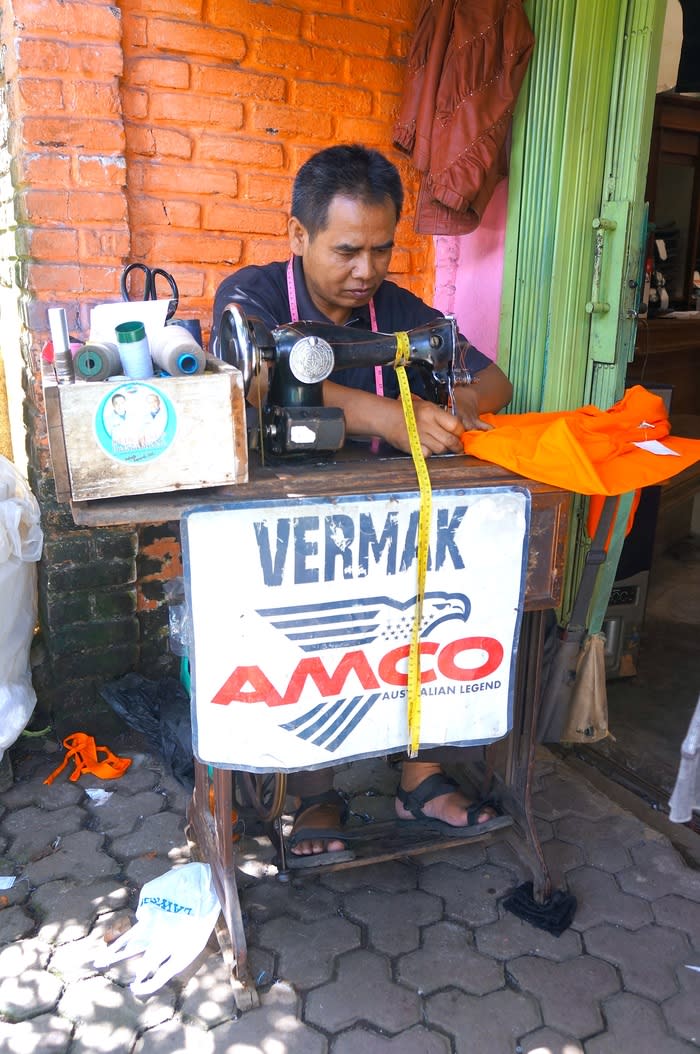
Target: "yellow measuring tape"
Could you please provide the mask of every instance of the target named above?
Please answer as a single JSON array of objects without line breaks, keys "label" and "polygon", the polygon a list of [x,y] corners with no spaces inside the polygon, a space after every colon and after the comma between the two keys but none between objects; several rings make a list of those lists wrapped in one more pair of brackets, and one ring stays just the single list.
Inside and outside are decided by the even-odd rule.
[{"label": "yellow measuring tape", "polygon": [[408,755],[413,758],[418,752],[420,740],[421,711],[419,638],[425,590],[429,544],[432,497],[431,481],[421,447],[405,365],[410,361],[410,344],[407,332],[400,332],[396,334],[397,348],[394,364],[398,381],[413,461],[419,485],[420,495],[417,556],[417,592],[408,662]]}]

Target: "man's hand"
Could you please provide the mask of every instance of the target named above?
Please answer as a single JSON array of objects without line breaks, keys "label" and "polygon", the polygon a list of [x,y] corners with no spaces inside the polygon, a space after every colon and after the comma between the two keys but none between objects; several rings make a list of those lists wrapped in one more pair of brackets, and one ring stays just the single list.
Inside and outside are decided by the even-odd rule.
[{"label": "man's hand", "polygon": [[[465,429],[461,419],[442,407],[412,394],[412,402],[416,425],[423,455],[463,452],[460,436]],[[395,415],[394,428],[383,437],[394,446],[406,452],[411,450],[409,436],[404,414],[402,401],[397,399],[395,405],[400,414]]]}]

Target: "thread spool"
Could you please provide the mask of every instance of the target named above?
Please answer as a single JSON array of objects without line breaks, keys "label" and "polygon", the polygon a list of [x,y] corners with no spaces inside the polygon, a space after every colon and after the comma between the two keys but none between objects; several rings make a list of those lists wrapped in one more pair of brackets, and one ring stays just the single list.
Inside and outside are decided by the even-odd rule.
[{"label": "thread spool", "polygon": [[197,319],[184,319],[180,318],[166,321],[166,326],[179,326],[189,331],[199,346],[204,348],[201,322]]},{"label": "thread spool", "polygon": [[194,375],[204,372],[206,361],[204,352],[189,330],[179,325],[168,325],[152,337],[151,352],[153,360],[160,369],[171,376],[180,375]]},{"label": "thread spool", "polygon": [[78,378],[87,381],[103,381],[120,373],[122,369],[121,359],[117,345],[111,343],[87,342],[79,351],[74,360],[75,373]]},{"label": "thread spool", "polygon": [[121,365],[126,376],[132,379],[146,379],[154,375],[153,364],[144,325],[137,321],[119,323],[115,328]]},{"label": "thread spool", "polygon": [[53,360],[56,379],[59,384],[73,383],[75,379],[74,367],[66,316],[65,309],[61,308],[49,308],[48,313],[49,323],[53,348]]}]

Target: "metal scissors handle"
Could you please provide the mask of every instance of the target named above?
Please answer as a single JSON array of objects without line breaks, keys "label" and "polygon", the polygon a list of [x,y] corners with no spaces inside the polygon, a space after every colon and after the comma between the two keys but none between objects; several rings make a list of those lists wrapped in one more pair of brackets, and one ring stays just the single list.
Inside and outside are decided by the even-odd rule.
[{"label": "metal scissors handle", "polygon": [[[170,293],[170,301],[166,315],[166,320],[170,319],[176,312],[179,302],[179,291],[174,278],[170,273],[160,267],[150,268],[145,263],[136,262],[128,265],[123,269],[120,282],[121,293],[123,300],[128,301],[139,299],[146,301],[158,299],[157,279],[161,278],[167,283]],[[130,275],[135,271],[141,272],[143,276],[143,293],[141,297],[132,295],[131,284],[128,280]]]}]

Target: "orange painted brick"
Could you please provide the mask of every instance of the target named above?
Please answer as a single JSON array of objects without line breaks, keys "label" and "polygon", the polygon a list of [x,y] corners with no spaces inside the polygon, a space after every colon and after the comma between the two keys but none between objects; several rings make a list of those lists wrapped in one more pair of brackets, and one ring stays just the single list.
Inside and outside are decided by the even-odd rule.
[{"label": "orange painted brick", "polygon": [[[111,266],[94,266],[89,261],[81,266],[82,290],[89,290],[90,294],[96,296],[102,301],[116,301],[121,300],[118,284],[115,280],[115,268]],[[119,273],[121,273],[121,261],[119,261]]]},{"label": "orange painted brick", "polygon": [[398,116],[401,100],[400,94],[379,93],[378,98],[375,99],[375,110],[377,117],[385,122],[388,129],[392,128]]},{"label": "orange painted brick", "polygon": [[84,228],[78,231],[79,259],[84,260],[99,260],[103,265],[110,260],[118,264],[130,255],[130,235],[126,228],[115,230],[98,230],[91,228]]},{"label": "orange painted brick", "polygon": [[156,121],[161,120],[172,121],[187,127],[202,125],[235,129],[243,126],[243,105],[236,101],[230,101],[219,96],[208,96],[200,94],[193,96],[188,93],[163,92],[151,95],[148,115],[150,120]]},{"label": "orange painted brick", "polygon": [[141,189],[148,193],[171,193],[176,189],[178,194],[183,195],[190,193],[201,195],[223,195],[228,197],[235,196],[237,189],[237,181],[235,172],[228,170],[218,170],[212,167],[189,165],[176,167],[166,164],[142,164],[137,175]]},{"label": "orange painted brick", "polygon": [[262,169],[279,168],[284,165],[284,151],[281,144],[265,142],[261,140],[207,134],[203,134],[196,139],[195,149],[198,159],[206,161],[218,161],[222,163],[234,163],[238,165],[254,165]]},{"label": "orange painted brick", "polygon": [[249,98],[271,100],[284,100],[286,91],[286,80],[276,75],[251,73],[197,64],[192,66],[192,90],[205,95],[219,93],[239,99]]},{"label": "orange painted brick", "polygon": [[320,111],[313,114],[305,113],[297,106],[261,104],[254,108],[251,118],[251,125],[254,130],[267,132],[272,135],[279,135],[283,137],[302,137],[307,141],[320,141],[326,144],[330,142],[332,131],[332,113]]},{"label": "orange painted brick", "polygon": [[341,86],[297,81],[293,85],[291,103],[303,109],[319,112],[335,114],[369,115],[372,110],[372,98],[370,92],[360,90],[350,86]]},{"label": "orange painted brick", "polygon": [[23,76],[19,76],[16,81],[16,85],[22,112],[59,112],[63,110],[63,86],[61,80],[47,79],[40,79]]},{"label": "orange painted brick", "polygon": [[161,197],[153,198],[139,194],[133,196],[130,201],[130,215],[132,227],[136,229],[147,226],[171,225],[176,228],[191,229],[196,229],[200,228],[201,207],[197,202],[176,200],[170,201]]},{"label": "orange painted brick", "polygon": [[278,38],[265,38],[255,44],[255,59],[263,65],[286,70],[305,79],[316,79],[321,71],[324,79],[330,81],[342,78],[344,57],[339,51],[319,47],[301,42],[292,43]]},{"label": "orange painted brick", "polygon": [[[171,15],[176,11],[178,16],[184,20],[201,21],[202,11],[202,5],[201,0],[177,0],[177,4],[171,0],[149,0],[147,11],[155,13],[164,13]],[[132,4],[121,3],[122,10],[127,10],[131,7],[142,10],[144,6],[140,1]]]},{"label": "orange painted brick", "polygon": [[286,216],[279,211],[249,208],[222,203],[205,203],[203,207],[202,226],[204,230],[222,230],[239,233],[245,233],[283,235],[286,231]]},{"label": "orange painted brick", "polygon": [[152,88],[158,87],[187,89],[190,84],[190,64],[182,59],[171,60],[150,58],[142,58],[130,61],[129,72],[130,84]]},{"label": "orange painted brick", "polygon": [[275,178],[263,173],[251,173],[247,176],[241,196],[242,199],[259,202],[263,202],[268,206],[276,207],[287,213],[291,200],[293,176]]},{"label": "orange painted brick", "polygon": [[338,142],[357,142],[380,150],[385,153],[389,153],[387,141],[388,132],[385,122],[379,120],[372,117],[365,118],[361,117],[339,115],[336,121],[336,138]]},{"label": "orange painted brick", "polygon": [[15,24],[31,26],[33,34],[45,30],[54,31],[61,35],[66,34],[69,39],[92,38],[110,38],[119,39],[121,20],[119,11],[111,4],[101,4],[65,3],[60,0],[41,0],[41,4],[33,0],[14,0],[13,9]]},{"label": "orange painted brick", "polygon": [[121,119],[121,106],[116,81],[106,84],[83,79],[65,84],[64,89],[65,106],[67,113],[76,113],[80,118],[119,116]]},{"label": "orange painted brick", "polygon": [[113,193],[80,191],[74,190],[69,194],[68,209],[68,216],[69,222],[80,224],[90,222],[109,224],[114,222],[127,220],[127,212],[125,196],[119,191]]},{"label": "orange painted brick", "polygon": [[390,21],[404,24],[408,21],[413,25],[417,7],[416,3],[407,4],[406,0],[353,0],[352,11],[357,18],[383,22]]},{"label": "orange painted brick", "polygon": [[69,195],[67,191],[59,190],[55,191],[42,189],[38,190],[29,188],[19,192],[15,197],[18,223],[24,222],[39,226],[45,224],[50,225],[54,223],[65,224],[68,220],[68,203]]},{"label": "orange painted brick", "polygon": [[112,77],[119,77],[123,74],[124,64],[123,52],[118,43],[97,45],[92,41],[89,47],[71,48],[69,52],[69,71],[89,75],[106,81]]},{"label": "orange painted brick", "polygon": [[122,47],[125,54],[131,54],[134,49],[148,47],[148,18],[139,16],[134,14],[129,14],[131,15],[123,20]]},{"label": "orange painted brick", "polygon": [[29,270],[28,277],[29,290],[40,295],[48,292],[58,294],[79,293],[82,288],[80,266],[73,264],[61,264],[34,262]]},{"label": "orange painted brick", "polygon": [[69,186],[72,180],[71,171],[71,160],[69,155],[60,155],[55,152],[30,153],[25,151],[18,154],[11,163],[12,179],[13,185],[17,188],[27,185],[37,188],[45,186],[55,189]]},{"label": "orange painted brick", "polygon": [[242,34],[229,29],[217,29],[194,25],[181,21],[161,19],[149,19],[147,33],[148,45],[153,48],[162,48],[170,53],[181,53],[191,57],[195,55],[221,59],[231,62],[241,61],[246,55],[246,41]]},{"label": "orange painted brick", "polygon": [[219,233],[213,234],[174,231],[164,228],[149,231],[150,248],[148,254],[151,259],[168,261],[169,266],[185,263],[197,263],[203,265],[207,263],[218,263],[225,259],[239,259],[241,254],[241,239],[237,236]]},{"label": "orange painted brick", "polygon": [[347,65],[349,83],[376,91],[380,90],[400,93],[404,82],[405,70],[404,64],[388,58],[380,59],[350,56]]},{"label": "orange painted brick", "polygon": [[131,120],[136,121],[146,119],[148,114],[149,96],[147,92],[141,89],[124,88],[122,92],[122,103],[123,117],[127,120]]},{"label": "orange painted brick", "polygon": [[184,159],[188,159],[192,156],[193,148],[192,138],[188,135],[174,130],[140,126],[133,126],[128,129],[127,140],[129,152],[146,157],[150,156],[159,157],[174,157]]},{"label": "orange painted brick", "polygon": [[121,152],[124,144],[124,130],[121,120],[71,119],[59,119],[28,116],[21,121],[22,142],[31,149],[35,147],[50,147],[54,149],[70,148],[83,149],[87,148],[98,149],[106,153]]},{"label": "orange painted brick", "polygon": [[273,3],[261,3],[257,0],[207,0],[207,19],[212,25],[238,28],[245,32],[247,36],[262,34],[285,35],[292,39],[296,38],[300,35],[302,20],[302,11],[289,6]]},{"label": "orange painted brick", "polygon": [[246,239],[244,246],[244,264],[264,265],[268,263],[288,259],[290,252],[288,241],[285,237],[276,240],[256,239]]},{"label": "orange painted brick", "polygon": [[386,55],[389,49],[390,33],[389,29],[380,25],[352,18],[343,18],[321,14],[312,15],[309,26],[304,31],[304,37],[327,47],[334,47],[346,53],[364,55]]},{"label": "orange painted brick", "polygon": [[78,258],[78,232],[74,230],[41,228],[24,228],[17,231],[17,248],[19,254],[33,257],[34,261],[73,262]]},{"label": "orange painted brick", "polygon": [[392,34],[390,46],[390,54],[405,61],[410,49],[414,34],[412,27],[399,32]]},{"label": "orange painted brick", "polygon": [[80,187],[105,188],[113,189],[124,185],[126,181],[126,163],[122,156],[100,155],[96,156],[86,155],[80,155],[74,162],[75,184]]}]

